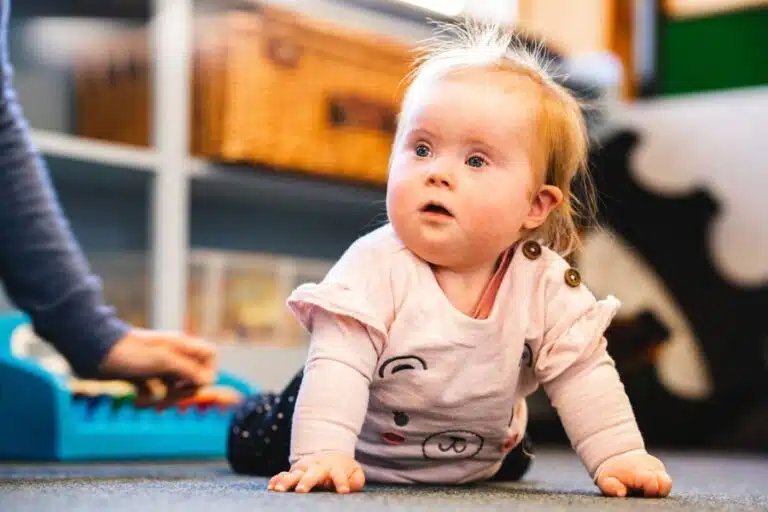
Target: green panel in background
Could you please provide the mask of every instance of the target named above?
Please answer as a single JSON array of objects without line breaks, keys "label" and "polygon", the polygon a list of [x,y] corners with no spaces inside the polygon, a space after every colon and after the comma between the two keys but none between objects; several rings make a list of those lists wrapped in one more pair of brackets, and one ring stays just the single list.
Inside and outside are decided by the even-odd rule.
[{"label": "green panel in background", "polygon": [[666,21],[660,25],[661,60],[660,65],[661,93],[667,95],[768,84],[768,7],[728,13],[710,17],[685,20]]}]

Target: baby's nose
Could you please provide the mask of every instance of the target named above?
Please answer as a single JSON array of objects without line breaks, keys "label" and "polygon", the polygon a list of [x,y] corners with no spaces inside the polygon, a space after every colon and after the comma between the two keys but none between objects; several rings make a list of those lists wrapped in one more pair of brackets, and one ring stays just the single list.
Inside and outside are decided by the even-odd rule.
[{"label": "baby's nose", "polygon": [[427,184],[433,186],[447,187],[450,188],[453,186],[453,181],[449,173],[439,170],[430,171],[427,175]]}]

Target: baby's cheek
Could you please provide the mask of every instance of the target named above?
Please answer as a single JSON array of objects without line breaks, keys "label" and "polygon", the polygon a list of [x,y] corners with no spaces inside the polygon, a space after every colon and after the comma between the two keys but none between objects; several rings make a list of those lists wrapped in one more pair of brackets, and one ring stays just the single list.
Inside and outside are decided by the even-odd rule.
[{"label": "baby's cheek", "polygon": [[405,214],[408,209],[409,202],[412,202],[412,188],[407,180],[396,177],[391,177],[388,186],[386,202],[388,212],[391,217],[399,217]]},{"label": "baby's cheek", "polygon": [[493,242],[504,243],[515,236],[519,230],[519,221],[516,216],[512,207],[501,206],[490,201],[477,200],[468,210],[470,213],[473,236],[476,240],[492,243]]},{"label": "baby's cheek", "polygon": [[404,182],[405,182],[412,178],[414,174],[414,169],[410,164],[406,156],[401,154],[402,155],[394,155],[390,166],[388,170],[388,186],[390,189],[401,188]]},{"label": "baby's cheek", "polygon": [[480,201],[476,201],[470,210],[472,215],[474,225],[479,228],[483,227],[488,228],[493,228],[489,226],[489,222],[495,219],[498,220],[500,215],[505,213],[499,208]]}]

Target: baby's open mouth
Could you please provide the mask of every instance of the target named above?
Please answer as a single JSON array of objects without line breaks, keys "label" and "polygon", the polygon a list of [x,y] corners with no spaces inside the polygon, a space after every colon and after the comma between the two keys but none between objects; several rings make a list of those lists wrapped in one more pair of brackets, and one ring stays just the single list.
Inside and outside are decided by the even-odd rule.
[{"label": "baby's open mouth", "polygon": [[446,208],[440,204],[435,202],[429,202],[420,210],[425,213],[430,213],[448,216],[451,217],[453,216],[451,212]]}]

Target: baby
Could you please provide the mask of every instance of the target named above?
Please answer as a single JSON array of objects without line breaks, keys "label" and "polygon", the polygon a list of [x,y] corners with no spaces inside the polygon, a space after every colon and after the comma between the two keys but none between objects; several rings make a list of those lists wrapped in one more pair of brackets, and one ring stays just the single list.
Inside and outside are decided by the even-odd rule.
[{"label": "baby", "polygon": [[667,496],[672,484],[663,464],[646,451],[629,402],[606,347],[604,332],[620,305],[616,298],[596,299],[563,257],[579,247],[571,182],[585,172],[588,138],[580,106],[568,91],[553,81],[541,59],[499,28],[468,25],[453,29],[453,38],[436,42],[419,62],[405,96],[392,151],[387,191],[388,223],[354,242],[320,284],[302,284],[290,297],[287,304],[312,336],[306,367],[280,396],[253,396],[232,422],[228,458],[235,472],[272,475],[269,490],[306,492],[320,486],[342,493],[360,490],[366,482],[447,484],[520,479],[528,466],[526,397],[542,385],[557,410],[573,447],[605,496],[624,496],[634,489],[647,496]]}]

